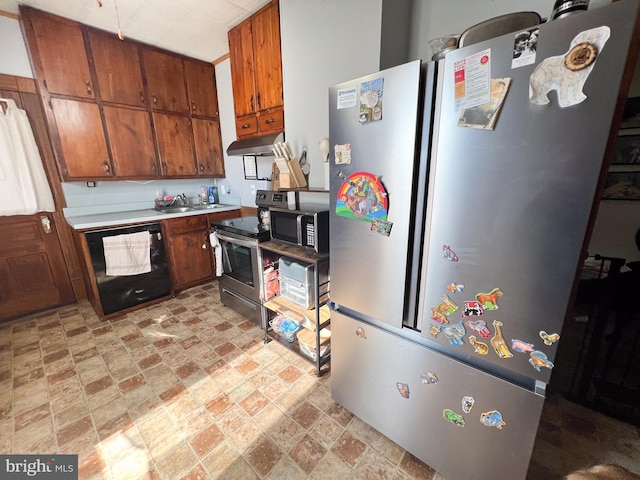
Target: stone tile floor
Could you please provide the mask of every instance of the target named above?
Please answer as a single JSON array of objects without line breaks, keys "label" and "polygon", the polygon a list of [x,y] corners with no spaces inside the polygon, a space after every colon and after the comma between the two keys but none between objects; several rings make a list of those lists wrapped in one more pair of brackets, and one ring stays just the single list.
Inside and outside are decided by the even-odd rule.
[{"label": "stone tile floor", "polygon": [[[217,281],[187,290],[171,300],[102,323],[87,302],[0,324],[0,453],[38,454],[51,453],[79,454],[80,479],[328,479],[442,479],[437,473],[331,400],[329,368],[318,378],[314,374],[312,365],[274,341],[263,345],[261,330],[219,303]],[[551,396],[546,403],[529,471],[528,480],[559,479],[572,469],[600,462],[614,462],[640,473],[640,430],[568,402],[560,396]]]}]

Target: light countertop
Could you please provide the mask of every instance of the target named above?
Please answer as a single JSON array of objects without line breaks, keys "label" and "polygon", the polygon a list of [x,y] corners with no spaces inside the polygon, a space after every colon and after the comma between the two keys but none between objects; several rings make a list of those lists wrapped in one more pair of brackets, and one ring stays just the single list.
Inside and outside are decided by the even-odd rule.
[{"label": "light countertop", "polygon": [[145,209],[120,211],[79,215],[71,215],[65,214],[66,222],[76,230],[81,230],[137,223],[158,222],[164,219],[229,211],[234,210],[238,210],[238,217],[241,217],[240,206],[236,205],[232,205],[216,204],[214,208],[210,208],[177,213],[163,213],[151,208]]}]

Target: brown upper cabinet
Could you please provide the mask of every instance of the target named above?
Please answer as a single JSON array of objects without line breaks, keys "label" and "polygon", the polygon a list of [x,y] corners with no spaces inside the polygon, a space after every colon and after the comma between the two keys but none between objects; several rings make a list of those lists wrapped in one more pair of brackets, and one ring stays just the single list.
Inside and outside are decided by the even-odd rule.
[{"label": "brown upper cabinet", "polygon": [[84,98],[95,98],[95,93],[83,36],[81,25],[63,18],[46,15],[30,15],[31,23],[27,29],[27,35],[32,34],[36,43],[44,76],[43,82],[48,91],[53,94],[67,95]]},{"label": "brown upper cabinet", "polygon": [[228,32],[232,81],[236,122],[237,137],[245,137],[282,131],[284,127],[283,100],[279,8],[277,0],[272,2]]},{"label": "brown upper cabinet", "polygon": [[143,79],[138,52],[138,46],[134,43],[127,41],[122,41],[115,35],[96,30],[89,30],[89,39],[100,96],[103,102],[109,102],[142,107],[146,106]]},{"label": "brown upper cabinet", "polygon": [[181,57],[149,48],[144,48],[142,52],[143,62],[151,103],[151,108],[155,110],[185,113],[189,111],[184,78],[184,69]]},{"label": "brown upper cabinet", "polygon": [[20,6],[21,18],[60,174],[62,181],[149,179],[164,177],[225,177],[220,131],[215,75],[215,69],[212,64],[130,40],[120,41],[116,35],[29,7]]},{"label": "brown upper cabinet", "polygon": [[191,115],[194,115],[215,118],[219,118],[218,103],[216,89],[215,69],[213,65],[202,62],[185,59],[184,64]]}]

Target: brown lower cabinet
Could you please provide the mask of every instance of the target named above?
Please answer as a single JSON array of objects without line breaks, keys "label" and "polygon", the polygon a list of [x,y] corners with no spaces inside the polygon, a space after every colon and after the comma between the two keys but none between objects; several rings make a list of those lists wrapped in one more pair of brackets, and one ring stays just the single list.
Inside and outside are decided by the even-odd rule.
[{"label": "brown lower cabinet", "polygon": [[164,230],[167,238],[165,244],[168,254],[173,290],[176,292],[204,282],[213,279],[215,274],[215,261],[209,240],[211,222],[240,217],[240,209],[203,215],[195,215],[164,220]]}]

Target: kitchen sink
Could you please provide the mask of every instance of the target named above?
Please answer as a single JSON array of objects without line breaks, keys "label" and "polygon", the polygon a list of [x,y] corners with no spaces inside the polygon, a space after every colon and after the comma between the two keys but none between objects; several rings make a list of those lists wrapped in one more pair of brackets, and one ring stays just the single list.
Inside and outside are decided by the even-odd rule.
[{"label": "kitchen sink", "polygon": [[156,207],[156,210],[162,213],[170,214],[173,213],[181,213],[191,211],[194,209],[191,207]]},{"label": "kitchen sink", "polygon": [[193,210],[208,210],[218,208],[225,206],[226,205],[216,204],[204,204],[200,205],[194,205],[190,207],[189,208]]}]

